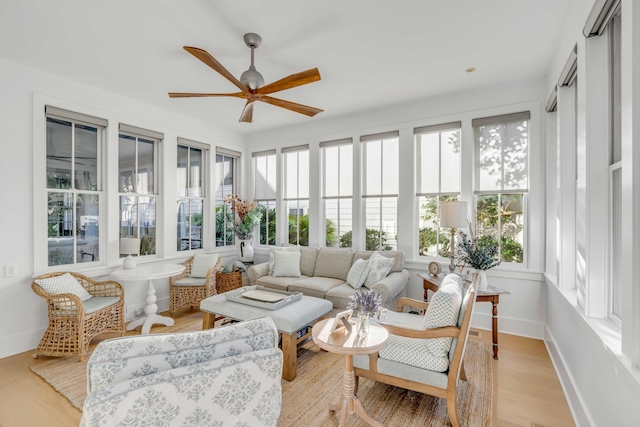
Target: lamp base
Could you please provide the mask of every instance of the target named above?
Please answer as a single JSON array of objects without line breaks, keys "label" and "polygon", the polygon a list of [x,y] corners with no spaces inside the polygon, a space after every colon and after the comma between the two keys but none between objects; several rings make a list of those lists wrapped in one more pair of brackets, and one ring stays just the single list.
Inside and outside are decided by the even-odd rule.
[{"label": "lamp base", "polygon": [[451,257],[450,260],[449,269],[451,273],[453,273],[455,269],[454,257]]},{"label": "lamp base", "polygon": [[135,269],[136,267],[136,262],[132,256],[130,255],[129,255],[124,259],[123,264],[123,268],[126,269]]}]

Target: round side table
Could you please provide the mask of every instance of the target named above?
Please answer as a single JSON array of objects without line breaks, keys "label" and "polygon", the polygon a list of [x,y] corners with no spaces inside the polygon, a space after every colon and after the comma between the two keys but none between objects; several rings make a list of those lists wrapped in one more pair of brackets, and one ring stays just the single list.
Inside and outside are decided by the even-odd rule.
[{"label": "round side table", "polygon": [[315,324],[312,329],[313,341],[321,348],[330,352],[345,355],[345,369],[343,379],[343,393],[338,402],[330,405],[330,411],[341,410],[339,427],[345,426],[348,415],[355,413],[372,426],[383,427],[381,423],[370,417],[364,410],[361,402],[354,393],[355,387],[355,380],[353,364],[353,355],[367,355],[381,350],[386,344],[389,335],[386,329],[376,324],[370,324],[368,335],[363,338],[355,334],[355,326],[351,333],[343,329],[332,334],[330,330],[335,319],[326,319]]}]

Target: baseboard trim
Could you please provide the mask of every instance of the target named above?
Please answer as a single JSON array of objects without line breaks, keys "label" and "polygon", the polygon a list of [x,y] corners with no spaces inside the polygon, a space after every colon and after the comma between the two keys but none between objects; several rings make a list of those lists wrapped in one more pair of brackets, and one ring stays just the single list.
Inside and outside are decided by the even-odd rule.
[{"label": "baseboard trim", "polygon": [[46,330],[46,328],[36,329],[27,331],[0,339],[0,359],[36,349]]},{"label": "baseboard trim", "polygon": [[565,367],[566,365],[562,356],[557,347],[556,342],[551,332],[545,325],[545,335],[544,342],[566,398],[575,423],[577,427],[590,427],[596,425],[591,419],[579,394],[576,388],[569,372]]},{"label": "baseboard trim", "polygon": [[[543,340],[545,335],[545,326],[543,323],[520,319],[507,317],[498,315],[498,326],[499,332],[535,339]],[[488,330],[492,330],[492,315],[474,311],[471,326],[478,329]]]}]

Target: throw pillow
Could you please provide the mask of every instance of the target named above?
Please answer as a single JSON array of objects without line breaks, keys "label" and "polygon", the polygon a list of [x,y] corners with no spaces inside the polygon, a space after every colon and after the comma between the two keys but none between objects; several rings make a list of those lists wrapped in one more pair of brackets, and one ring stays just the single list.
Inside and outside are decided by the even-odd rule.
[{"label": "throw pillow", "polygon": [[69,273],[65,273],[65,274],[44,279],[35,280],[36,283],[48,293],[53,295],[69,293],[73,294],[79,297],[83,301],[93,298],[80,283],[76,279],[76,278]]},{"label": "throw pillow", "polygon": [[381,255],[377,253],[372,254],[368,262],[369,268],[369,272],[366,279],[364,283],[364,287],[371,289],[371,287],[384,278],[388,275],[395,261],[393,258],[388,258]]},{"label": "throw pillow", "polygon": [[300,261],[301,255],[299,251],[274,251],[274,267],[272,277],[300,277],[301,274],[300,269]]},{"label": "throw pillow", "polygon": [[195,254],[191,269],[191,277],[198,278],[206,278],[208,273],[209,269],[215,267],[217,263],[219,258],[219,254],[209,254],[199,253]]},{"label": "throw pillow", "polygon": [[[458,276],[454,274],[450,274],[446,276],[438,290],[432,297],[425,314],[423,324],[424,329],[430,329],[457,325],[458,319],[463,298],[463,287],[462,282]],[[425,340],[425,344],[428,351],[435,357],[448,358],[452,342],[452,338],[435,338]]]},{"label": "throw pillow", "polygon": [[369,264],[368,260],[358,259],[353,264],[348,273],[347,278],[347,283],[355,289],[359,289],[364,283],[369,273]]},{"label": "throw pillow", "polygon": [[298,251],[299,253],[300,249],[299,246],[282,246],[284,247],[271,248],[270,252],[269,265],[269,275],[273,275],[273,272],[275,260],[274,253],[277,251],[282,251],[289,252]]}]

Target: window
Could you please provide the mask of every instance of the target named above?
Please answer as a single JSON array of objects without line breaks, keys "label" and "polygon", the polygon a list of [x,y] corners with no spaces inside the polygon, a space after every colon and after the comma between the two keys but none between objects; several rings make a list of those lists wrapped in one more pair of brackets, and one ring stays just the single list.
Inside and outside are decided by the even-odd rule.
[{"label": "window", "polygon": [[104,221],[101,215],[102,184],[103,176],[102,156],[103,134],[108,121],[52,107],[46,105],[46,177],[47,201],[47,232],[48,266],[65,265],[100,261],[100,247],[99,232]]},{"label": "window", "polygon": [[397,205],[399,185],[399,131],[388,133],[362,136],[360,139],[363,144],[363,194],[365,214],[365,250],[393,250],[397,248]]},{"label": "window", "polygon": [[321,142],[319,146],[322,150],[323,166],[323,193],[325,220],[325,242],[326,246],[352,247],[352,241],[353,168],[353,151],[352,138],[333,141]]},{"label": "window", "polygon": [[276,226],[277,222],[276,207],[276,187],[277,183],[276,164],[276,150],[270,150],[268,151],[258,152],[251,154],[254,159],[255,193],[255,201],[260,214],[260,220],[258,238],[258,243],[262,245],[276,245]]},{"label": "window", "polygon": [[498,243],[501,262],[525,263],[525,207],[528,188],[529,112],[523,112],[472,120],[475,142],[475,174],[477,225],[477,232],[479,236],[485,235],[490,236]]},{"label": "window", "polygon": [[610,116],[611,128],[609,170],[610,206],[609,214],[610,216],[609,237],[611,247],[609,264],[611,286],[610,291],[610,298],[609,317],[620,326],[622,317],[622,281],[620,276],[622,253],[621,243],[622,237],[622,180],[621,135],[621,21],[619,13],[613,17],[608,26],[609,36],[610,91]]},{"label": "window", "polygon": [[131,237],[140,239],[140,255],[156,255],[158,186],[157,182],[158,158],[158,146],[164,135],[160,133],[123,124],[120,124],[119,145],[118,157],[119,165],[120,233],[120,237]]},{"label": "window", "polygon": [[208,159],[206,146],[202,144],[178,137],[177,156],[177,190],[178,194],[177,205],[177,251],[200,249],[203,247],[203,222],[205,200],[204,183],[206,158]]},{"label": "window", "polygon": [[309,207],[309,145],[303,145],[301,146],[283,148],[282,152],[284,164],[284,198],[288,215],[289,243],[308,246],[309,242],[309,217],[308,213]]},{"label": "window", "polygon": [[225,197],[229,195],[235,195],[237,192],[237,185],[236,181],[237,171],[237,166],[241,153],[225,149],[218,147],[216,153],[216,230],[216,246],[225,246],[234,244],[234,226],[233,228],[234,214],[230,205],[224,201]]},{"label": "window", "polygon": [[460,157],[461,145],[460,136],[461,122],[450,123],[423,127],[414,129],[416,148],[416,181],[419,215],[419,243],[418,252],[420,256],[449,257],[451,249],[451,230],[447,228],[439,228],[439,222],[440,202],[458,200],[460,193]]}]

